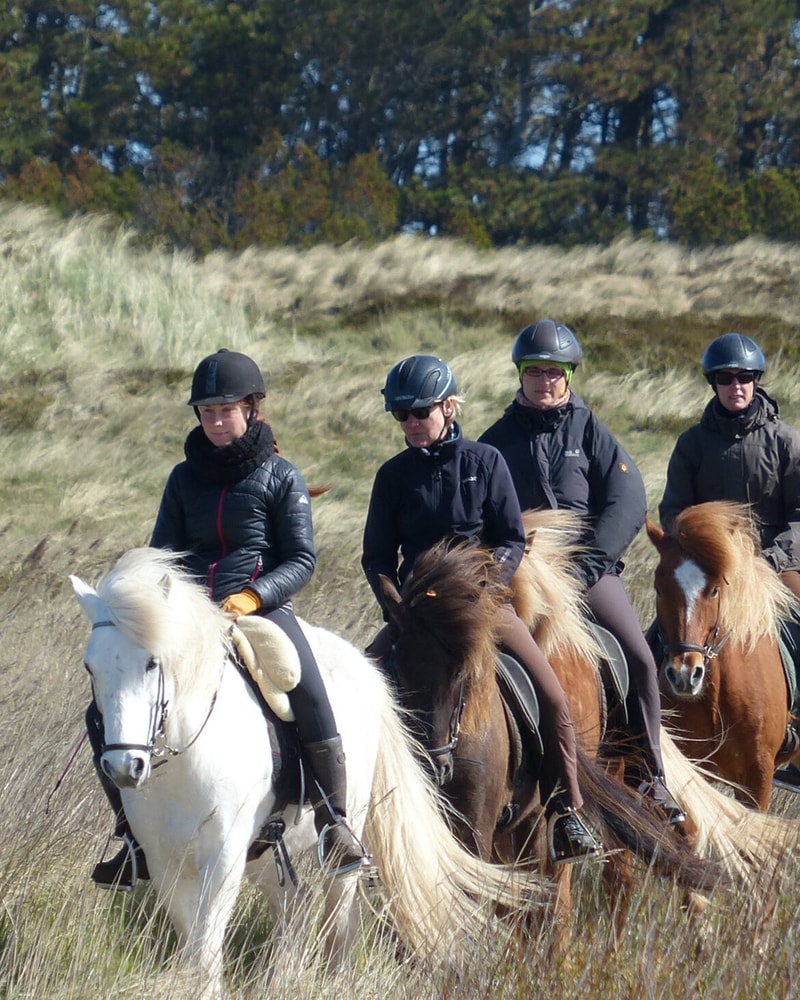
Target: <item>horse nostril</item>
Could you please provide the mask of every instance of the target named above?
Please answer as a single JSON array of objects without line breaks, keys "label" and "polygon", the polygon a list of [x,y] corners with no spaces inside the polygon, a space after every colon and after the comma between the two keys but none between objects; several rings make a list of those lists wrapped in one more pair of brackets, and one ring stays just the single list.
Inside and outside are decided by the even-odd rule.
[{"label": "horse nostril", "polygon": [[672,666],[668,666],[665,671],[665,676],[668,683],[672,686],[676,685],[677,677],[676,672]]},{"label": "horse nostril", "polygon": [[132,764],[130,769],[131,777],[138,781],[142,776],[144,772],[144,761],[140,758],[136,758]]}]

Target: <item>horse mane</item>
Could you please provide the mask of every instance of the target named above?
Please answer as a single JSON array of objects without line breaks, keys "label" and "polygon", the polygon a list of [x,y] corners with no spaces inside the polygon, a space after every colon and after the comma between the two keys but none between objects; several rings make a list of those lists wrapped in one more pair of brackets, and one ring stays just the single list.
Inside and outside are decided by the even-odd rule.
[{"label": "horse mane", "polygon": [[588,623],[588,614],[579,583],[571,569],[582,548],[579,539],[584,529],[582,518],[570,510],[537,509],[526,511],[523,516],[527,539],[525,555],[511,583],[512,600],[518,614],[528,625],[546,656],[550,657],[561,651],[590,660],[598,659],[600,650]]},{"label": "horse mane", "polygon": [[728,501],[713,501],[686,508],[675,519],[668,534],[689,557],[713,580],[724,586],[720,625],[731,634],[731,639],[752,651],[760,638],[765,634],[775,630],[777,620],[790,614],[795,599],[776,573],[761,556],[759,535],[751,510],[747,505]]},{"label": "horse mane", "polygon": [[205,590],[181,565],[181,554],[154,548],[143,547],[127,550],[98,581],[96,591],[107,607],[113,621],[138,645],[159,656],[165,664],[169,662],[174,674],[179,663],[200,663],[224,641],[230,622],[210,599]]},{"label": "horse mane", "polygon": [[[508,596],[508,590],[499,582],[500,567],[489,551],[470,541],[443,540],[418,556],[402,588],[403,616],[415,632],[434,636],[452,662],[462,664],[468,684],[474,693],[493,685],[497,637],[495,629],[497,612]],[[468,727],[469,720],[466,712],[463,724]]]}]

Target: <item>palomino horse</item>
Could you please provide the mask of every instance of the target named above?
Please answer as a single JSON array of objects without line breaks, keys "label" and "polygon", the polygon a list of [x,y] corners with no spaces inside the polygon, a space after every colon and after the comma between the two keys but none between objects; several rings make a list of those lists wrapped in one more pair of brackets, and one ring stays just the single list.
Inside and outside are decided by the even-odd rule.
[{"label": "palomino horse", "polygon": [[[260,861],[247,863],[248,850],[271,819],[285,822],[285,860],[316,852],[317,839],[310,810],[298,797],[299,785],[279,798],[280,769],[272,725],[230,653],[230,623],[178,566],[173,555],[154,549],[135,549],[125,553],[94,589],[71,577],[79,604],[93,627],[84,660],[104,722],[106,746],[100,761],[106,774],[118,785],[131,828],[145,851],[151,878],[178,934],[184,960],[200,974],[202,995],[223,995],[223,938],[244,874],[251,874],[267,895],[278,920],[293,888],[267,853]],[[434,962],[449,962],[475,948],[484,900],[514,909],[523,890],[527,901],[540,889],[534,879],[485,864],[466,851],[453,836],[379,671],[349,643],[322,629],[304,626],[324,677],[348,755],[348,821],[373,855],[387,899],[385,910],[405,948]],[[354,930],[356,874],[326,879],[326,919],[332,951],[342,956]]]},{"label": "palomino horse", "polygon": [[780,754],[790,716],[787,682],[778,642],[779,619],[790,616],[794,597],[760,555],[758,539],[746,506],[725,502],[709,502],[684,509],[666,534],[648,520],[647,534],[661,557],[655,571],[656,614],[666,652],[659,673],[663,702],[670,711],[670,725],[681,748],[688,756],[706,761],[712,773],[732,783],[740,799],[765,811],[769,806],[772,777],[776,764],[790,759],[790,754]]},{"label": "palomino horse", "polygon": [[[384,579],[386,603],[397,637],[386,669],[395,676],[401,702],[414,715],[446,796],[456,809],[459,837],[482,856],[503,862],[532,861],[556,880],[554,947],[563,948],[565,920],[570,910],[570,864],[552,869],[545,845],[545,831],[535,778],[536,759],[525,748],[500,694],[496,677],[495,616],[506,594],[497,584],[497,567],[490,555],[476,545],[439,545],[418,558],[401,594]],[[750,880],[759,869],[779,862],[785,847],[797,833],[791,823],[760,816],[754,826],[743,821],[747,811],[713,788],[663,733],[662,746],[670,786],[687,812],[693,833],[691,845],[672,832],[639,798],[592,759],[599,756],[620,757],[624,750],[606,727],[606,699],[597,668],[598,649],[585,620],[577,584],[569,569],[575,550],[577,519],[567,511],[542,511],[525,514],[532,543],[513,584],[515,607],[530,626],[561,680],[569,699],[580,747],[579,774],[587,817],[600,825],[606,848],[628,848],[654,863],[654,870],[692,887],[705,881],[697,858],[715,855],[734,878]],[[622,930],[632,873],[630,853],[610,853],[602,872],[615,905],[614,937]],[[688,901],[695,911],[704,905],[693,893]]]}]

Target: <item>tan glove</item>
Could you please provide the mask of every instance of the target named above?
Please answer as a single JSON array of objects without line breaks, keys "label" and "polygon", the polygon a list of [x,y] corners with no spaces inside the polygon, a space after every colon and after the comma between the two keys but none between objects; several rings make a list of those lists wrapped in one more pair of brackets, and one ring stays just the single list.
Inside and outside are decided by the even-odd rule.
[{"label": "tan glove", "polygon": [[244,615],[250,614],[258,610],[261,606],[261,601],[257,594],[249,589],[246,589],[241,592],[229,595],[223,602],[222,607],[222,611],[234,619]]}]

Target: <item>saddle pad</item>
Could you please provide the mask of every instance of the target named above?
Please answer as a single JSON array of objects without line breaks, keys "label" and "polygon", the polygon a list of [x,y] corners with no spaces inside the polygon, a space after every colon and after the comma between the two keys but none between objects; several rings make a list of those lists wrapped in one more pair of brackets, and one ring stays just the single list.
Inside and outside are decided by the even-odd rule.
[{"label": "saddle pad", "polygon": [[267,619],[256,615],[240,616],[232,627],[231,638],[245,668],[258,687],[267,703],[279,719],[290,722],[295,720],[286,693],[294,689],[300,681],[301,667],[298,653],[293,643],[282,630]]},{"label": "saddle pad", "polygon": [[534,686],[527,672],[514,657],[499,651],[496,655],[496,676],[502,693],[535,740],[539,753],[543,755],[543,746],[539,729],[540,709]]}]

